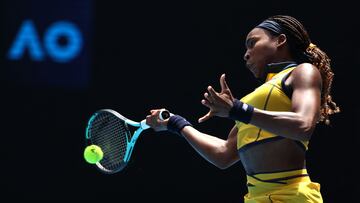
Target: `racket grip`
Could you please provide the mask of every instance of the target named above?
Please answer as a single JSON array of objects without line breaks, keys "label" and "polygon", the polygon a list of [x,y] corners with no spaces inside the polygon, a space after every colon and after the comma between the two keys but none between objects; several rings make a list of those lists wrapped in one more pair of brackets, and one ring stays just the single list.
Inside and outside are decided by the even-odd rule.
[{"label": "racket grip", "polygon": [[168,119],[171,115],[171,113],[167,110],[161,110],[159,114],[159,118],[160,120],[164,120]]},{"label": "racket grip", "polygon": [[[161,120],[165,120],[169,118],[170,118],[170,116],[174,115],[172,114],[167,110],[161,110],[159,114],[159,119]],[[141,121],[140,124],[141,128],[144,130],[150,128],[150,126],[146,124],[146,119],[145,119]]]}]

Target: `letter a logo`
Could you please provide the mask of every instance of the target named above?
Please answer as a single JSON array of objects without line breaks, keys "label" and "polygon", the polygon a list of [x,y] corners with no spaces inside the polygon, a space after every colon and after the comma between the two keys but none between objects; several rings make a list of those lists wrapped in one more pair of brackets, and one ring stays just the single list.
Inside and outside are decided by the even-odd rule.
[{"label": "letter a logo", "polygon": [[35,27],[32,21],[30,20],[25,20],[21,26],[19,31],[8,53],[8,58],[12,60],[17,60],[21,59],[26,49],[27,49],[31,59],[35,61],[40,61],[44,59],[44,53],[42,50],[41,45],[39,41],[38,35],[36,31]]}]

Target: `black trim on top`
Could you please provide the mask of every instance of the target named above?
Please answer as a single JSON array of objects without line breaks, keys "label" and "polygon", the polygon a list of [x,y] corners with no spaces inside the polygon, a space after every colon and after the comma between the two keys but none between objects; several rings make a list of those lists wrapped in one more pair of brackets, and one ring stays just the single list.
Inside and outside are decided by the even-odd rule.
[{"label": "black trim on top", "polygon": [[288,85],[290,86],[286,86],[285,83],[286,80],[290,75],[292,71],[291,71],[288,73],[282,78],[281,83],[282,90],[291,101],[293,90],[292,86]]},{"label": "black trim on top", "polygon": [[[273,85],[270,90],[266,98],[265,103],[263,109],[264,110],[266,110],[267,105],[272,92],[274,87],[276,86]],[[260,136],[260,134],[262,130],[260,127],[257,135],[257,139],[256,137],[255,142],[257,141]]]},{"label": "black trim on top", "polygon": [[267,73],[277,73],[282,71],[286,69],[297,65],[297,63],[293,61],[283,61],[285,62],[271,63],[266,65],[266,69]]},{"label": "black trim on top", "polygon": [[268,75],[269,74],[274,73],[278,73],[284,70],[292,67],[297,66],[297,63],[293,61],[286,61],[282,62],[274,63],[267,64],[265,68],[265,72],[262,79],[261,77],[260,80],[261,82],[265,82]]},{"label": "black trim on top", "polygon": [[294,140],[295,143],[304,151],[306,151],[306,148],[302,142],[297,140]]},{"label": "black trim on top", "polygon": [[273,141],[282,140],[280,139],[285,139],[285,137],[277,136],[273,137],[260,140],[255,141],[247,144],[243,146],[239,149],[238,150],[239,153],[245,151],[251,147],[255,146],[256,145],[265,143]]},{"label": "black trim on top", "polygon": [[[290,72],[285,75],[282,79],[281,82],[281,86],[282,90],[291,101],[293,90],[292,86],[286,86],[285,83],[286,79],[289,77],[292,72],[291,70]],[[299,147],[305,151],[306,151],[306,148],[303,143],[297,140],[294,140],[294,141]]]}]

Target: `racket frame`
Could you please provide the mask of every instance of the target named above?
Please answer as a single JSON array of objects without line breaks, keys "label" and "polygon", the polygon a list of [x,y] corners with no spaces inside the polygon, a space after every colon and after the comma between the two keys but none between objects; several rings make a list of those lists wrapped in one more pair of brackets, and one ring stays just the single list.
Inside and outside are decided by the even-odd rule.
[{"label": "racket frame", "polygon": [[[89,134],[89,130],[91,126],[93,121],[96,117],[96,116],[102,112],[106,112],[110,113],[114,115],[125,122],[128,125],[130,125],[137,128],[132,135],[130,141],[129,140],[129,136],[126,136],[127,145],[125,154],[123,159],[124,163],[124,167],[126,166],[131,156],[134,147],[136,142],[142,131],[146,130],[146,129],[150,128],[150,126],[146,124],[146,119],[142,120],[141,122],[137,122],[127,118],[123,116],[119,113],[114,110],[110,109],[100,109],[93,114],[89,120],[86,129],[86,140],[90,140],[91,135]],[[101,171],[106,173],[108,174],[115,173],[122,170],[123,169],[121,169],[117,171],[112,171],[107,169],[101,165],[100,161],[96,163],[96,165]],[[166,110],[162,110],[159,117],[162,121],[168,118],[171,114]]]}]

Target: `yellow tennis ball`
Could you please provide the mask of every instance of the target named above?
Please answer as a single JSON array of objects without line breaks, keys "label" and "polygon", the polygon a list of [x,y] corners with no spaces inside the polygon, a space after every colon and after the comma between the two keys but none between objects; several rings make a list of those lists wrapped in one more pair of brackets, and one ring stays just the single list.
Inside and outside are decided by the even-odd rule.
[{"label": "yellow tennis ball", "polygon": [[89,145],[91,146],[87,146],[84,151],[84,157],[87,162],[91,164],[94,164],[102,160],[103,156],[103,152],[99,146],[95,145]]}]

